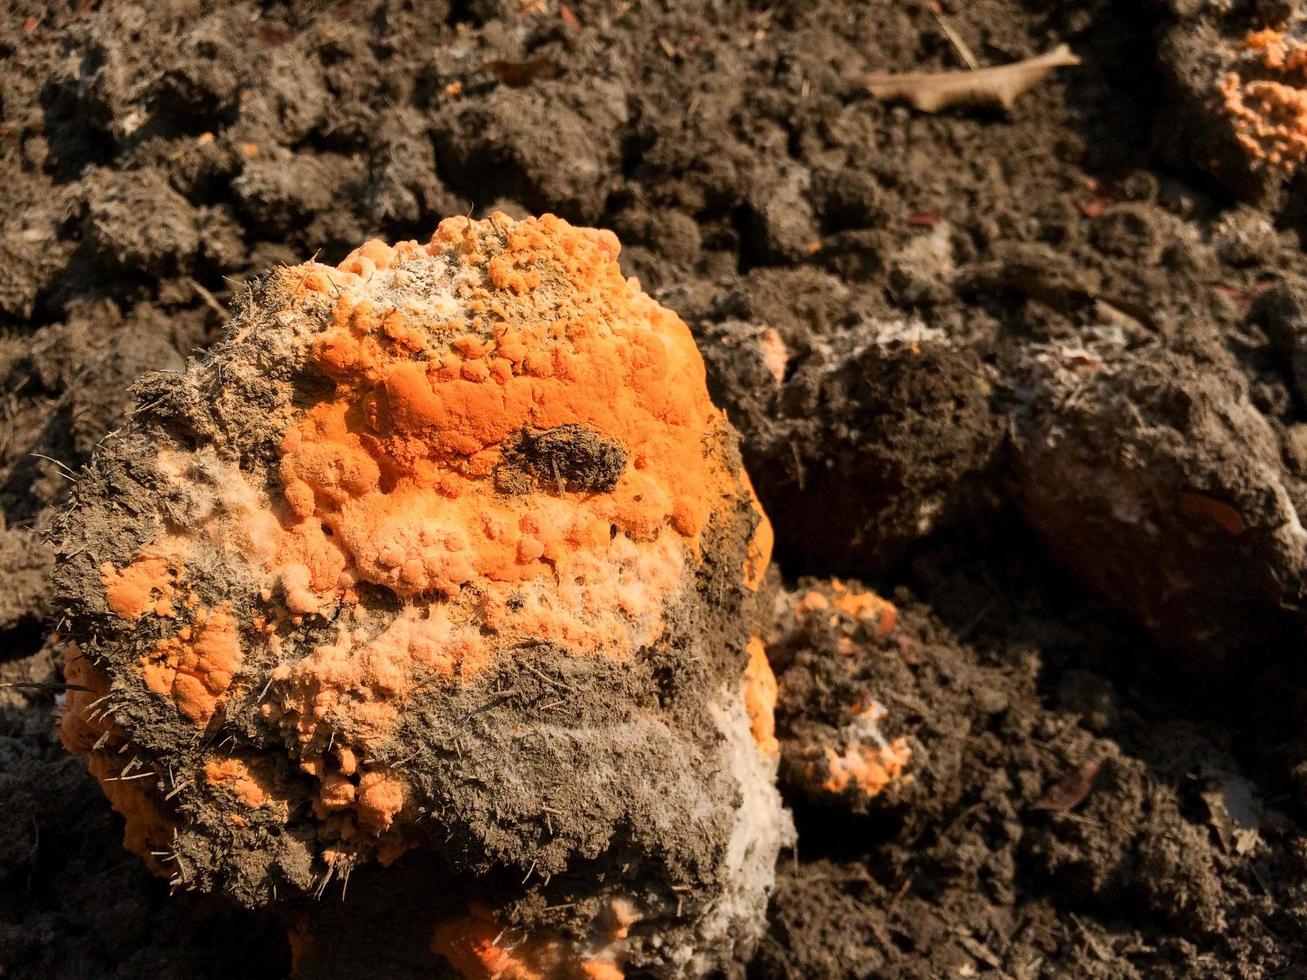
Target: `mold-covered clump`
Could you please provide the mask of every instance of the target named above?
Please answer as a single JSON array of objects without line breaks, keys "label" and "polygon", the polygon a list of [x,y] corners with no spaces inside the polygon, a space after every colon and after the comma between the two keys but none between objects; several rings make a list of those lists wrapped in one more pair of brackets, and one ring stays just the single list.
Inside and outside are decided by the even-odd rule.
[{"label": "mold-covered clump", "polygon": [[1265,5],[1210,4],[1207,10],[1176,10],[1173,22],[1162,29],[1158,56],[1168,101],[1158,135],[1160,149],[1178,168],[1203,170],[1235,196],[1258,202],[1275,213],[1289,204],[1297,210],[1300,194],[1290,183],[1307,159],[1307,39],[1299,15],[1283,19]]},{"label": "mold-covered clump", "polygon": [[778,593],[766,652],[778,675],[777,735],[781,749],[782,779],[792,792],[814,802],[866,813],[880,797],[902,802],[905,787],[913,781],[913,748],[896,698],[914,687],[908,668],[880,649],[895,627],[898,614],[894,605],[855,584],[837,580],[804,579],[797,590]]},{"label": "mold-covered clump", "polygon": [[344,887],[354,869],[418,859],[448,881],[430,912],[430,947],[466,975],[497,975],[514,962],[523,975],[613,975],[627,967],[696,975],[745,958],[760,932],[776,854],[791,832],[775,789],[774,680],[752,634],[772,538],[741,466],[734,433],[707,396],[702,363],[686,325],[619,274],[616,238],[550,217],[516,222],[498,214],[486,221],[445,220],[429,244],[368,242],[334,269],[312,262],[275,271],[248,295],[227,339],[183,374],[151,375],[140,384],[134,421],[103,447],[62,523],[60,587],[73,685],[62,733],[69,748],[84,755],[126,823],[126,844],[178,886],[226,892],[251,906]]}]

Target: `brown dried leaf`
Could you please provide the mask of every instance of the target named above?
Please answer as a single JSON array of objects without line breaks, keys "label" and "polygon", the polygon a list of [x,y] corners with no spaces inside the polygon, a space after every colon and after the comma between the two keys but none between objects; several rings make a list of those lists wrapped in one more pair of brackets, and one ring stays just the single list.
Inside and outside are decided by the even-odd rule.
[{"label": "brown dried leaf", "polygon": [[519,62],[499,60],[488,61],[477,67],[476,72],[488,72],[494,75],[504,84],[512,88],[524,87],[538,80],[549,80],[557,78],[562,74],[562,66],[546,56]]},{"label": "brown dried leaf", "polygon": [[1043,797],[1031,806],[1032,811],[1067,812],[1082,803],[1092,791],[1102,767],[1101,762],[1085,762],[1045,793]]},{"label": "brown dried leaf", "polygon": [[1243,534],[1247,526],[1240,512],[1228,503],[1203,494],[1191,491],[1183,491],[1179,497],[1179,511],[1186,516],[1217,527],[1231,537],[1237,537]]},{"label": "brown dried leaf", "polygon": [[991,105],[1009,109],[1021,95],[1039,82],[1056,68],[1080,64],[1080,59],[1064,44],[1042,55],[1003,66],[972,71],[953,71],[933,73],[873,74],[867,77],[866,84],[872,95],[880,99],[906,101],[916,109],[929,113],[960,105]]}]

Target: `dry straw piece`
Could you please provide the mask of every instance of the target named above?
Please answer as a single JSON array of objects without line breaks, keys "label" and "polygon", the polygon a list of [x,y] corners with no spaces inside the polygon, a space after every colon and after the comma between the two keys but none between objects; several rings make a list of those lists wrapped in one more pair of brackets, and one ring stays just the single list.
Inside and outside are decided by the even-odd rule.
[{"label": "dry straw piece", "polygon": [[866,85],[871,94],[880,99],[905,101],[918,110],[931,113],[958,106],[986,105],[1010,109],[1018,98],[1058,68],[1080,65],[1080,59],[1064,43],[1045,54],[1003,66],[972,71],[953,71],[930,73],[881,73],[868,75]]}]

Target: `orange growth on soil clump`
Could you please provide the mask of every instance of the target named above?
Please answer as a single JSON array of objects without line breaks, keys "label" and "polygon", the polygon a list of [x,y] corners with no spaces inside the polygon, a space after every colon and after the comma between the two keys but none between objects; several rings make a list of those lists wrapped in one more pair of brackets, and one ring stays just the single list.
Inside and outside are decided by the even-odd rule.
[{"label": "orange growth on soil clump", "polygon": [[[759,932],[776,853],[792,832],[775,787],[777,689],[755,625],[772,550],[772,532],[743,471],[734,431],[707,393],[704,365],[687,325],[623,277],[612,233],[575,228],[555,217],[444,221],[427,244],[367,242],[334,268],[312,262],[279,269],[260,282],[209,361],[193,364],[179,382],[195,420],[157,404],[104,452],[124,461],[97,472],[101,486],[69,517],[69,598],[75,635],[96,639],[95,662],[112,676],[124,732],[111,735],[112,750],[140,747],[150,793],[117,782],[123,767],[76,700],[66,723],[69,746],[89,755],[137,848],[169,849],[191,861],[203,887],[221,887],[251,905],[291,892],[319,893],[371,860],[384,866],[411,849],[450,847],[451,867],[531,868],[519,891],[545,896],[552,878],[578,861],[602,860],[591,848],[608,835],[657,840],[647,821],[680,822],[732,798],[740,813],[669,845],[679,856],[640,872],[657,885],[635,893],[618,929],[669,912],[661,867],[707,867],[700,877],[676,875],[676,917],[657,937],[596,932],[580,943],[575,923],[521,942],[501,943],[496,916],[471,915],[442,925],[435,948],[468,976],[619,978],[616,950],[642,960],[703,964],[703,969],[745,957]],[[98,567],[77,545],[123,532],[134,546],[153,520],[153,543]],[[141,506],[125,526],[113,477],[132,473]],[[616,879],[598,875],[593,893],[607,899]],[[655,794],[667,810],[646,809],[641,794]]]},{"label": "orange growth on soil clump", "polygon": [[762,349],[764,362],[777,383],[781,383],[784,379],[790,357],[787,346],[780,334],[775,328],[768,327],[763,330],[759,341]]},{"label": "orange growth on soil clump", "polygon": [[[877,638],[887,636],[893,631],[897,621],[897,611],[893,604],[870,591],[851,587],[839,579],[832,579],[828,586],[829,595],[815,589],[807,591],[794,607],[794,615],[801,620],[807,615],[833,609],[872,625]],[[832,613],[829,621],[832,626],[836,625],[837,617]]]},{"label": "orange growth on soil clump", "polygon": [[70,643],[65,647],[64,678],[69,687],[63,712],[60,718],[60,739],[65,748],[77,755],[89,754],[95,744],[110,726],[95,712],[95,708],[100,707],[109,693],[110,681],[104,673],[96,669],[82,654],[78,646]]},{"label": "orange growth on soil clump", "polygon": [[170,536],[166,536],[141,551],[139,555],[122,570],[107,562],[102,565],[100,571],[107,603],[112,611],[122,618],[134,620],[149,612],[162,617],[174,616],[173,600],[176,585],[183,573],[186,554],[184,542]]},{"label": "orange growth on soil clump", "polygon": [[620,980],[625,974],[619,965],[607,955],[585,956],[577,952],[572,944],[549,938],[522,937],[518,930],[504,929],[489,910],[474,904],[468,916],[444,921],[437,926],[431,946],[435,952],[446,959],[460,975],[469,980]]},{"label": "orange growth on soil clump", "polygon": [[[913,778],[908,772],[913,756],[908,738],[881,729],[890,712],[872,696],[873,660],[894,657],[884,642],[897,625],[898,611],[893,604],[853,582],[809,579],[792,592],[784,592],[777,598],[777,621],[781,633],[772,640],[788,664],[778,680],[788,708],[779,732],[784,773],[795,787],[816,800],[829,803],[835,797],[859,810],[867,808],[872,799]],[[795,705],[806,698],[813,706],[794,724]]]},{"label": "orange growth on soil clump", "polygon": [[1268,29],[1249,34],[1245,42],[1247,48],[1258,55],[1253,61],[1251,70],[1266,77],[1245,78],[1246,73],[1230,72],[1222,78],[1218,88],[1223,108],[1234,124],[1236,139],[1252,159],[1289,173],[1295,172],[1307,158],[1307,46],[1282,32]]},{"label": "orange growth on soil clump", "polygon": [[879,724],[886,714],[885,707],[873,701],[867,709],[857,705],[852,720],[837,732],[835,744],[821,744],[817,757],[810,757],[803,767],[802,782],[810,792],[834,795],[849,793],[859,794],[868,799],[875,797],[899,780],[912,778],[904,773],[911,760],[912,753],[905,737],[888,740],[882,735]]},{"label": "orange growth on soil clump", "polygon": [[89,772],[99,781],[113,809],[124,817],[124,846],[142,858],[154,873],[165,874],[169,870],[159,858],[174,837],[175,825],[144,782],[154,782],[148,778],[124,779],[133,758],[120,752],[126,743],[123,732],[112,720],[106,703],[110,692],[110,679],[90,663],[75,644],[68,644],[65,654],[64,675],[70,687],[60,723],[60,739],[67,750],[88,757]]},{"label": "orange growth on soil clump", "polygon": [[780,749],[775,734],[775,710],[778,694],[777,681],[767,658],[765,645],[761,638],[753,636],[748,643],[749,659],[745,673],[744,703],[748,714],[754,739],[761,751],[767,755],[775,755]]},{"label": "orange growth on soil clump", "polygon": [[[841,753],[829,746],[825,747],[826,778],[821,783],[823,789],[832,794],[841,794],[854,785],[868,797],[874,797],[903,776],[904,770],[912,756],[905,738],[899,738],[885,745],[846,745]],[[817,775],[814,765],[813,776]]]},{"label": "orange growth on soil clump", "polygon": [[740,469],[740,479],[748,494],[758,522],[753,535],[749,541],[744,569],[745,584],[755,592],[762,588],[770,563],[775,541],[774,530],[769,519],[763,510],[746,471]]},{"label": "orange growth on soil clump", "polygon": [[[302,741],[318,739],[325,719],[346,713],[357,730],[374,739],[391,730],[409,690],[433,677],[471,677],[500,647],[547,642],[576,655],[622,659],[661,636],[666,601],[684,586],[699,557],[701,535],[713,515],[737,505],[743,493],[757,506],[742,472],[730,467],[713,434],[725,434],[724,418],[707,397],[702,360],[686,325],[622,278],[611,233],[574,228],[551,216],[517,223],[497,214],[487,222],[444,220],[429,244],[367,242],[333,270],[315,266],[300,279],[303,296],[332,294],[331,325],[312,342],[310,356],[334,384],[332,395],[312,406],[282,439],[280,473],[288,508],[269,558],[293,616],[353,602],[355,582],[383,587],[406,602],[400,614],[379,634],[340,623],[337,640],[276,671],[280,694],[271,716],[294,725]],[[760,511],[746,569],[749,586],[759,588],[770,557],[772,531]]]},{"label": "orange growth on soil clump", "polygon": [[220,787],[233,794],[245,807],[256,809],[267,805],[274,796],[272,781],[265,767],[238,757],[221,757],[215,756],[205,763],[204,771],[205,781],[212,786]]},{"label": "orange growth on soil clump", "polygon": [[1258,52],[1261,56],[1260,60],[1264,68],[1289,73],[1302,73],[1307,67],[1307,47],[1300,42],[1288,38],[1284,31],[1269,28],[1250,33],[1245,40],[1245,46],[1251,51]]},{"label": "orange growth on soil clump", "polygon": [[[364,580],[406,597],[430,593],[448,597],[471,585],[487,597],[484,626],[563,642],[580,652],[619,656],[648,639],[605,621],[608,608],[652,625],[717,503],[735,482],[696,438],[718,414],[706,396],[701,359],[685,324],[622,280],[611,234],[577,229],[549,217],[513,224],[488,262],[475,225],[461,218],[443,221],[430,245],[367,243],[342,263],[340,270],[353,276],[425,274],[417,259],[440,254],[453,263],[445,277],[409,303],[386,305],[344,289],[335,310],[335,326],[316,342],[312,356],[337,385],[283,440],[281,472],[287,500],[297,521],[324,530]],[[565,472],[564,450],[598,457],[603,464],[590,473]],[[523,444],[523,432],[563,432],[554,448]],[[526,609],[507,615],[501,604],[514,591],[525,592]],[[657,548],[664,527],[686,541],[683,549]],[[541,581],[557,595],[563,602],[539,603]],[[308,290],[331,286],[310,276]]]},{"label": "orange growth on soil clump", "polygon": [[185,626],[174,636],[157,641],[152,652],[141,660],[141,669],[146,685],[152,692],[172,698],[182,715],[200,726],[208,722],[241,666],[242,655],[237,624],[226,608],[210,612],[201,611],[192,625]]}]

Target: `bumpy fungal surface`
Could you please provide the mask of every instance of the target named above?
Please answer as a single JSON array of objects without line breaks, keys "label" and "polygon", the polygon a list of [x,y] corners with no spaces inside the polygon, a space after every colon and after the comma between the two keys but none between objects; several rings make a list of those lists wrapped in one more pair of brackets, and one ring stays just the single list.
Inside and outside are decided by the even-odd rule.
[{"label": "bumpy fungal surface", "polygon": [[838,580],[805,579],[797,589],[777,592],[772,633],[762,652],[776,661],[788,711],[778,721],[782,776],[791,789],[815,802],[865,812],[884,797],[899,801],[913,780],[913,749],[901,711],[891,717],[884,701],[894,694],[911,694],[910,677],[886,691],[886,674],[894,674],[893,659],[877,649],[896,628],[899,613],[893,604],[856,584]]},{"label": "bumpy fungal surface", "polygon": [[616,237],[546,217],[516,222],[498,214],[487,220],[446,219],[428,244],[367,242],[335,269],[312,262],[275,271],[250,292],[225,341],[181,375],[153,375],[140,384],[134,421],[102,448],[62,524],[60,596],[67,615],[69,698],[62,734],[70,750],[84,754],[126,823],[126,844],[178,886],[225,892],[250,905],[322,892],[357,869],[423,857],[445,880],[446,908],[432,910],[429,947],[466,976],[620,976],[628,967],[694,975],[744,958],[760,931],[776,853],[792,832],[776,791],[775,682],[756,634],[771,537],[740,463],[734,433],[707,396],[702,363],[686,325],[620,275]]},{"label": "bumpy fungal surface", "polygon": [[1236,69],[1223,76],[1219,87],[1223,108],[1233,123],[1238,143],[1253,161],[1291,174],[1297,171],[1307,158],[1307,45],[1281,31],[1267,29],[1251,33],[1245,40],[1245,52]]}]

